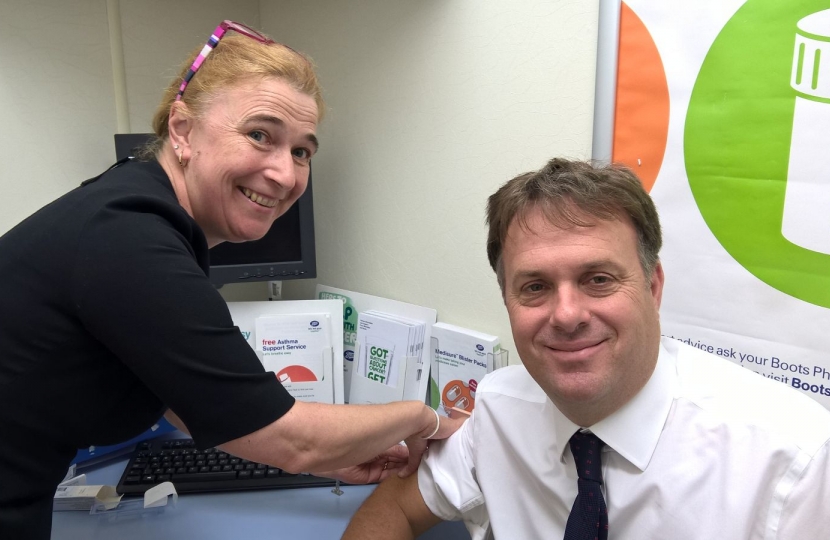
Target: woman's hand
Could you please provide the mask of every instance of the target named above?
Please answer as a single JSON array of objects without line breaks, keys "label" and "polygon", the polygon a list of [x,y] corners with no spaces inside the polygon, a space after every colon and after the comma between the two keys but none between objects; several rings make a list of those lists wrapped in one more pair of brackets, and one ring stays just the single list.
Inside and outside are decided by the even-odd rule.
[{"label": "woman's hand", "polygon": [[466,415],[460,418],[450,418],[437,415],[431,408],[427,407],[426,410],[429,411],[430,421],[425,429],[421,432],[410,437],[405,440],[405,444],[409,450],[409,456],[407,464],[399,470],[398,475],[400,478],[404,478],[416,472],[424,454],[428,449],[430,441],[445,439],[457,431],[466,419]]},{"label": "woman's hand", "polygon": [[397,444],[372,459],[361,464],[331,471],[316,473],[314,474],[331,478],[351,484],[364,484],[380,482],[393,473],[398,471],[407,464],[409,449],[405,446]]}]

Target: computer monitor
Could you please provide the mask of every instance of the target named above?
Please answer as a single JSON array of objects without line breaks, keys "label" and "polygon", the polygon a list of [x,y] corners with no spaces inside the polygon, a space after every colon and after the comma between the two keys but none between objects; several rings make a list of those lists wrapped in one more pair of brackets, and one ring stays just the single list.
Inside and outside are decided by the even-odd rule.
[{"label": "computer monitor", "polygon": [[[210,249],[210,281],[219,287],[227,283],[242,283],[254,281],[280,280],[316,277],[316,260],[311,172],[309,175],[308,187],[305,192],[285,214],[276,220],[267,234],[260,240],[242,243],[223,243]],[[120,160],[133,154],[135,149],[143,145],[152,138],[153,134],[115,134],[116,159]]]}]

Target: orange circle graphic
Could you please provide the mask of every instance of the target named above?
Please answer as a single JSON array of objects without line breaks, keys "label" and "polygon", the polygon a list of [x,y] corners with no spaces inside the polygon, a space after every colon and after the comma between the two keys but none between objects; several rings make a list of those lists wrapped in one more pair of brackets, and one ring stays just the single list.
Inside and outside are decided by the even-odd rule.
[{"label": "orange circle graphic", "polygon": [[667,81],[662,61],[652,36],[639,17],[623,1],[621,5],[619,50],[612,161],[627,165],[638,175],[647,191],[651,190],[656,180],[665,154],[669,121],[669,95]]}]

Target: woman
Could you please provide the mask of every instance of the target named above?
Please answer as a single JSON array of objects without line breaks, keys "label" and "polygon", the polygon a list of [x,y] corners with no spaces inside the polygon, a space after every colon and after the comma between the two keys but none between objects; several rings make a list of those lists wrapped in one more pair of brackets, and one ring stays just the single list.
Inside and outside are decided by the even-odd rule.
[{"label": "woman", "polygon": [[[163,414],[191,434],[200,447],[218,446],[236,456],[294,471],[319,472],[354,482],[377,481],[397,468],[400,475],[414,472],[429,438],[445,438],[457,428],[456,420],[443,421],[421,402],[403,402],[374,406],[339,406],[296,402],[262,365],[233,324],[225,303],[207,279],[209,248],[224,241],[258,240],[306,189],[310,160],[318,148],[315,130],[324,108],[315,74],[305,57],[242,25],[225,21],[167,90],[153,121],[158,140],[147,161],[122,162],[47,206],[0,238],[0,503],[0,538],[49,538],[52,497],[78,447],[112,444],[143,432]],[[395,444],[406,438],[410,458],[405,467],[407,450]]]}]

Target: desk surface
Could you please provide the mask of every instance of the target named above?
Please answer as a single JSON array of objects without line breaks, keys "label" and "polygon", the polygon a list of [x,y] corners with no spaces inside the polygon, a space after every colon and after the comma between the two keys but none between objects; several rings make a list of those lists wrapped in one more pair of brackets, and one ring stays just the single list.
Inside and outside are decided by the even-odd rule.
[{"label": "desk surface", "polygon": [[[177,505],[161,514],[117,519],[75,511],[53,512],[52,540],[132,539],[177,540],[196,538],[202,540],[280,538],[339,539],[352,516],[376,486],[344,486],[342,495],[338,496],[331,492],[331,488],[312,488],[265,490],[227,493],[189,494],[179,496]],[[122,460],[94,470],[86,471],[88,484],[116,484],[127,462]],[[469,534],[460,522],[445,522],[418,538],[428,540],[469,539]]]}]

